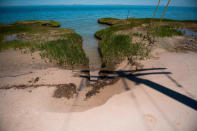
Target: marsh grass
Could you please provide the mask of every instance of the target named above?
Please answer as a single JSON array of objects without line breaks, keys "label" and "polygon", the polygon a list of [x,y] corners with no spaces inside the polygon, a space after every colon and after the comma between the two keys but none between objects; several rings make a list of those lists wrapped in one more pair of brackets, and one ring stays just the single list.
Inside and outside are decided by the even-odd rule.
[{"label": "marsh grass", "polygon": [[[99,39],[100,39],[99,44],[99,49],[102,57],[102,61],[107,69],[114,69],[116,65],[120,63],[126,56],[130,61],[131,63],[135,63],[133,62],[137,60],[135,59],[142,59],[148,55],[148,48],[147,48],[141,43],[132,43],[132,39],[133,35],[116,34],[116,32],[124,30],[132,29],[132,28],[142,24],[143,22],[137,22],[133,19],[127,19],[125,23],[122,19],[122,21],[118,23],[99,31],[95,33],[95,37]],[[108,19],[102,19],[100,19],[105,21],[103,22],[107,22]],[[111,22],[113,19],[108,20]],[[135,34],[138,35],[140,34]]]},{"label": "marsh grass", "polygon": [[[0,24],[0,41],[2,41],[3,40],[5,36],[13,34],[22,33],[29,33],[33,34],[38,33],[45,33],[49,31],[49,30],[53,30],[54,28],[54,27],[58,27],[61,25],[57,22],[53,21],[24,21],[22,22],[18,22],[11,24]],[[43,24],[46,24],[46,26],[43,26]],[[58,28],[55,28],[56,29],[58,30]]]},{"label": "marsh grass", "polygon": [[100,18],[99,20],[98,18],[98,23],[103,24],[111,25],[118,24],[119,24],[123,22],[124,21],[116,18]]},{"label": "marsh grass", "polygon": [[35,24],[13,24],[5,26],[0,27],[1,31],[0,29],[0,33],[5,35],[10,34],[18,33],[23,32],[33,33],[40,32],[40,31],[43,32],[47,30],[47,28],[40,26],[38,26],[38,25],[34,23]]},{"label": "marsh grass", "polygon": [[18,40],[12,40],[14,41],[9,41],[1,42],[0,45],[0,51],[10,49],[8,48],[19,49],[26,49],[24,48],[28,49],[34,46],[34,43],[30,42],[22,42]]},{"label": "marsh grass", "polygon": [[130,37],[126,35],[113,35],[115,36],[111,36],[111,38],[103,40],[103,41],[99,43],[99,48],[103,57],[102,58],[103,62],[108,65],[112,64],[116,64],[116,62],[118,62],[122,60],[125,55],[127,55],[128,51],[130,47]]},{"label": "marsh grass", "polygon": [[[114,69],[117,64],[119,64],[126,56],[129,60],[133,60],[135,59],[134,57],[140,56],[141,59],[145,57],[147,55],[145,52],[145,46],[141,43],[131,43],[132,39],[132,37],[128,35],[124,35],[118,34],[120,35],[115,34],[117,35],[111,35],[111,37],[106,38],[102,39],[99,43],[99,49],[102,56],[102,62],[105,64],[106,68],[110,69]],[[132,63],[134,63],[133,61]]]},{"label": "marsh grass", "polygon": [[105,37],[110,37],[110,36],[114,34],[112,33],[114,33],[121,30],[130,29],[134,27],[134,24],[133,23],[129,23],[129,24],[115,25],[108,27],[102,30],[98,31],[95,33],[95,37],[101,40],[102,39]]},{"label": "marsh grass", "polygon": [[[82,66],[87,67],[88,65],[88,60],[82,48],[82,37],[75,32],[75,31],[69,29],[57,28],[61,25],[57,22],[51,21],[24,21],[20,22],[17,22],[13,24],[5,25],[0,24],[0,51],[5,50],[10,48],[19,49],[26,49],[30,51],[31,52],[40,51],[40,56],[43,58],[48,58],[51,62],[55,62],[60,65],[66,67],[75,67]],[[19,40],[8,41],[7,42],[5,38],[10,35],[15,35],[20,37],[20,36],[24,37],[24,40],[27,36],[28,40],[27,42],[22,41],[19,37]],[[45,38],[43,39],[40,38]],[[49,40],[47,39],[50,38]]]},{"label": "marsh grass", "polygon": [[48,58],[51,62],[53,61],[62,66],[87,66],[88,64],[88,60],[82,48],[82,40],[80,36],[76,34],[70,34],[66,37],[65,35],[65,39],[61,39],[42,43],[24,42],[18,40],[1,42],[0,45],[0,51],[5,50],[10,48],[17,49],[26,49],[30,51],[32,53],[36,51],[40,51],[40,56],[43,58]]},{"label": "marsh grass", "polygon": [[95,35],[97,38],[102,39],[102,37],[107,35],[107,33],[116,32],[116,31],[130,29],[134,27],[140,26],[143,24],[150,24],[152,21],[153,25],[150,27],[152,27],[152,31],[151,33],[153,36],[155,29],[157,29],[156,34],[156,36],[161,37],[168,37],[184,35],[179,31],[175,29],[177,28],[184,27],[192,28],[189,26],[192,24],[197,24],[197,21],[195,20],[178,20],[164,19],[163,18],[162,23],[159,27],[160,19],[154,18],[156,19],[146,18],[131,18],[125,19],[107,18],[102,18],[98,20],[98,21],[103,24],[111,25],[111,26],[103,30],[96,32]]},{"label": "marsh grass", "polygon": [[[102,57],[102,61],[107,68],[113,68],[119,63],[126,57],[132,62],[130,63],[135,63],[136,60],[142,59],[148,56],[151,49],[149,46],[141,43],[132,43],[132,37],[140,37],[149,40],[150,37],[151,42],[153,37],[168,37],[184,35],[179,31],[175,29],[183,26],[188,27],[190,27],[191,29],[190,24],[196,24],[197,22],[197,21],[182,21],[166,19],[163,20],[161,26],[158,27],[160,20],[161,19],[155,19],[151,20],[150,18],[130,18],[123,20],[124,19],[108,18],[102,18],[98,20],[99,23],[104,24],[110,25],[110,26],[102,30],[98,31],[95,33],[95,37],[99,39],[99,49]],[[133,32],[127,35],[116,34],[118,33],[116,32],[130,30],[135,27],[142,27],[145,33],[141,33]],[[152,21],[152,25],[148,34],[149,26]]]},{"label": "marsh grass", "polygon": [[[155,34],[157,35],[155,36],[161,37],[165,37],[180,36],[184,34],[182,32],[177,30],[173,27],[169,25],[163,25],[158,28],[157,29]],[[152,33],[153,36],[154,34],[154,32],[150,32]]]},{"label": "marsh grass", "polygon": [[88,65],[88,60],[85,55],[82,48],[81,39],[78,39],[79,36],[75,34],[73,34],[67,39],[63,39],[59,40],[51,41],[37,45],[36,48],[40,50],[41,52],[40,54],[42,58],[47,58],[51,61],[57,61],[57,64],[64,66],[70,66],[81,65],[83,66]]}]

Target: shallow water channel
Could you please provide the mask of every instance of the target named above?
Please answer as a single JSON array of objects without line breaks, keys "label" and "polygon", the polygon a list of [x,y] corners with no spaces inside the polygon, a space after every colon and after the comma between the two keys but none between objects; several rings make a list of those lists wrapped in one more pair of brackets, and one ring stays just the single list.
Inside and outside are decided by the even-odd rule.
[{"label": "shallow water channel", "polygon": [[[101,58],[98,49],[98,41],[94,36],[95,32],[96,32],[107,27],[108,26],[98,24],[96,19],[88,22],[87,23],[87,24],[80,25],[75,31],[81,35],[83,39],[83,48],[85,53],[89,60],[90,77],[91,79],[91,76],[97,76],[102,64],[101,62]],[[93,77],[92,78],[93,80]]]},{"label": "shallow water channel", "polygon": [[101,62],[100,53],[99,55],[98,46],[98,41],[95,39],[93,34],[89,35],[91,34],[88,35],[84,34],[82,35],[83,39],[83,48],[86,54],[86,55],[89,59],[89,67],[91,71],[95,71],[100,70],[102,62],[101,64]]},{"label": "shallow water channel", "polygon": [[[89,19],[88,22],[84,22],[87,23],[80,26],[80,27],[76,29],[76,32],[80,34],[82,36],[83,40],[83,49],[85,53],[89,60],[90,79],[92,81],[96,81],[97,79],[97,78],[93,76],[99,76],[99,72],[101,68],[102,63],[101,61],[101,57],[98,48],[98,41],[95,37],[94,35],[95,33],[96,32],[107,27],[106,25],[102,25],[97,23],[97,19],[93,19],[90,21]],[[85,19],[84,21],[86,21]]]}]

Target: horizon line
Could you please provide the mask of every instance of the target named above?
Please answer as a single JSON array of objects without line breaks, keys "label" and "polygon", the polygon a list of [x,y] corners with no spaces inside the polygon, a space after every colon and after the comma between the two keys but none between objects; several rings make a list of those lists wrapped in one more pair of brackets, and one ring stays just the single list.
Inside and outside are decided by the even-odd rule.
[{"label": "horizon line", "polygon": [[[79,5],[86,6],[102,6],[106,5],[117,6],[115,5],[124,6],[158,6],[156,5],[142,5],[128,4],[36,4],[34,5],[0,5],[0,7],[10,7],[25,6],[72,6],[70,5],[75,6]],[[175,5],[169,5],[169,7],[197,7],[197,6],[189,6]],[[166,6],[164,5],[159,5],[162,6]]]}]

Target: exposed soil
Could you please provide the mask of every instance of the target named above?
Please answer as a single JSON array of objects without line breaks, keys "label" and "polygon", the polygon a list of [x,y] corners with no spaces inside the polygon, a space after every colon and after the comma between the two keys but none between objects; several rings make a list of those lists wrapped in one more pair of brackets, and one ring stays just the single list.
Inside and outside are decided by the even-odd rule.
[{"label": "exposed soil", "polygon": [[56,86],[57,89],[55,91],[53,97],[58,98],[66,97],[68,99],[73,98],[76,93],[77,95],[77,88],[75,84],[71,83],[70,84],[60,85]]},{"label": "exposed soil", "polygon": [[86,95],[86,99],[88,99],[97,94],[98,93],[100,93],[100,90],[104,88],[106,86],[115,84],[119,79],[120,78],[116,77],[112,79],[107,78],[110,76],[105,75],[107,76],[100,76],[104,78],[100,79],[97,79],[99,80],[95,83],[91,83],[93,84],[89,83],[89,85],[92,89],[87,92]]}]

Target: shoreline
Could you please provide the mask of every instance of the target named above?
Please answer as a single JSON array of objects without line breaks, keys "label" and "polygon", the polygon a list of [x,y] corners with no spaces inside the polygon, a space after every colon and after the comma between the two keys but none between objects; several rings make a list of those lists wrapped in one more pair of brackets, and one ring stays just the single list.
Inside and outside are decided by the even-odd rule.
[{"label": "shoreline", "polygon": [[[137,62],[142,60],[135,59],[137,60],[135,62],[131,61],[126,57],[128,56],[124,56],[123,61],[122,60],[117,63],[117,67],[113,65],[111,65],[112,68],[105,67],[105,63],[103,61],[101,70],[96,73],[92,72],[85,68],[69,68],[67,67],[62,69],[71,70],[78,72],[75,77],[79,77],[85,80],[86,82],[83,88],[88,87],[92,87],[93,89],[88,91],[86,95],[86,98],[89,92],[91,97],[100,93],[100,90],[106,86],[109,85],[116,83],[113,79],[117,77],[112,76],[112,82],[108,77],[110,78],[111,73],[107,73],[111,71],[116,71],[124,69],[124,67],[121,67],[123,62],[125,67],[130,64],[133,66],[132,70],[135,69],[142,68],[142,66],[144,66]],[[26,52],[24,49],[24,54],[22,54],[17,58],[12,58],[12,55],[17,56],[16,54],[20,52],[19,50],[11,51],[12,50],[8,50],[4,52],[6,53],[8,51],[6,60],[10,59],[10,63],[12,66],[11,62],[12,61],[13,61],[15,65],[13,65],[13,67],[9,66],[9,64],[1,66],[3,70],[1,72],[5,71],[6,73],[6,68],[12,68],[11,73],[15,72],[15,67],[19,66],[21,64],[16,64],[17,62],[16,61],[20,61],[20,57],[24,59],[25,60],[26,58],[25,64],[24,62],[20,63],[23,65],[24,64],[28,70],[31,70],[31,68],[34,70],[38,67],[31,67],[33,65],[37,63],[33,63],[37,61],[39,66],[43,64],[43,69],[57,68],[61,69],[60,65],[59,68],[57,65],[50,61],[46,61],[46,59],[41,60],[39,57],[40,52],[35,52],[36,55],[32,55],[27,57],[26,53],[29,55],[30,52]],[[151,56],[156,56],[160,52],[166,52],[163,50],[166,50],[172,52],[182,52],[182,50],[186,51],[193,51],[188,48],[182,47],[177,44],[183,41],[188,41],[190,43],[191,39],[195,42],[196,39],[193,39],[193,37],[180,36],[173,36],[171,37],[159,37],[156,41],[155,46],[153,46],[154,51],[151,51],[150,56],[149,55],[144,57],[143,59],[148,59],[153,57]],[[95,33],[95,37],[98,36],[99,32],[107,30],[111,28],[116,27],[116,24],[128,24],[127,20],[123,20],[112,18],[104,18],[97,21],[101,24],[106,24],[111,23],[110,26],[102,30]],[[134,35],[136,31],[142,32],[143,33],[139,27],[140,26],[144,27],[144,23],[141,23],[142,25],[138,25],[133,27],[129,30],[126,28],[122,30],[116,30],[115,34],[118,35],[122,33],[126,36],[126,35],[130,35],[130,32],[134,32],[132,35],[133,38],[131,42],[139,42],[139,39],[143,39],[138,36],[139,35]],[[26,86],[23,82],[18,85],[15,84],[15,86],[25,86],[30,87],[29,83],[28,82]],[[22,23],[22,24],[26,22],[27,24],[36,22],[36,21],[26,21],[24,22],[18,22],[18,24]],[[98,50],[102,59],[103,59],[103,55],[101,51],[101,48],[99,46]],[[166,22],[173,22],[175,21],[169,20],[163,20]],[[28,64],[28,60],[32,59],[30,60],[32,60],[31,64]],[[2,57],[2,61],[4,59],[5,55],[5,53]],[[14,76],[21,76],[19,75],[10,75],[11,77]],[[23,70],[23,66],[19,71],[19,72]],[[98,81],[95,83],[90,81],[94,81],[94,80]],[[138,20],[142,20],[143,21],[144,19],[136,19],[138,22]],[[7,85],[9,88],[9,84],[5,85],[4,83],[5,88]],[[69,84],[67,83],[58,83],[61,84]],[[146,40],[143,44],[147,44]],[[43,21],[37,21],[39,22],[44,23]],[[22,75],[25,74],[29,74],[27,73],[22,73]],[[56,25],[55,27],[59,26],[54,22]],[[15,62],[12,60],[16,59],[17,59]],[[102,40],[101,38],[99,42],[103,41]],[[6,63],[6,61],[0,63]],[[145,21],[148,20],[150,19],[145,19]],[[11,56],[9,59],[9,55]],[[41,84],[41,86],[45,86],[43,85]],[[30,66],[30,67],[29,69],[28,66]],[[47,25],[50,26],[50,24]],[[37,60],[34,59],[36,58]]]},{"label": "shoreline", "polygon": [[[188,50],[184,45],[184,48],[179,46],[183,40],[189,41],[194,38],[182,36],[167,37],[159,38],[150,54],[146,59],[137,61],[140,65],[131,65],[126,57],[116,65],[116,67],[112,70],[105,68],[101,70],[99,75],[92,75],[99,78],[99,82],[93,84],[89,80],[89,70],[79,69],[63,69],[45,62],[44,59],[40,58],[39,52],[29,53],[24,54],[17,50],[10,49],[0,53],[0,66],[2,71],[0,71],[0,87],[14,87],[9,89],[0,89],[0,105],[5,105],[0,107],[0,129],[7,131],[12,130],[21,131],[25,130],[34,131],[42,130],[52,131],[71,130],[75,131],[82,130],[107,131],[111,130],[115,131],[124,130],[124,131],[137,130],[145,131],[146,130],[165,130],[195,131],[196,127],[195,123],[197,116],[195,104],[197,100],[196,79],[197,53],[188,51],[183,53],[180,49]],[[122,33],[127,36],[132,31],[141,31],[138,27],[131,30],[118,30],[118,35]],[[131,42],[135,42],[142,39],[136,35]],[[55,95],[59,88],[66,94],[61,92],[55,98]],[[192,105],[185,102],[184,99],[192,103]],[[29,85],[28,89],[24,85]],[[19,90],[16,85],[19,85]]]}]

